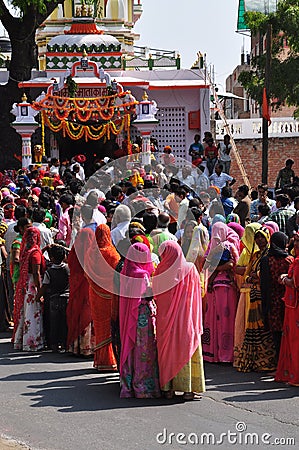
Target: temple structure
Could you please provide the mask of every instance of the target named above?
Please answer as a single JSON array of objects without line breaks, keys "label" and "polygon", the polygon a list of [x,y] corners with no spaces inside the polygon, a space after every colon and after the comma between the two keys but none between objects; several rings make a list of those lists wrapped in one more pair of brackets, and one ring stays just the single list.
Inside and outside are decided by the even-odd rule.
[{"label": "temple structure", "polygon": [[119,42],[123,53],[130,55],[134,54],[134,42],[139,39],[139,35],[134,32],[134,25],[141,16],[142,12],[141,0],[74,0],[65,0],[63,4],[58,6],[56,9],[44,23],[37,33],[36,37],[38,46],[39,64],[40,70],[45,70],[47,66],[46,55],[47,49],[47,45],[52,38],[64,34],[64,32],[70,29],[72,25],[74,17],[79,18],[93,17],[95,23],[104,33],[115,37]]},{"label": "temple structure", "polygon": [[[178,157],[188,158],[188,149],[193,140],[195,134],[201,134],[210,129],[210,97],[209,88],[203,72],[200,68],[182,69],[180,65],[180,56],[171,51],[161,55],[140,51],[136,54],[135,40],[139,37],[134,33],[134,25],[142,13],[141,1],[126,0],[90,1],[66,0],[45,22],[37,34],[40,70],[33,73],[32,79],[18,84],[33,101],[33,107],[40,111],[40,128],[35,131],[36,125],[32,126],[31,145],[41,144],[47,157],[58,155],[62,159],[76,153],[84,153],[87,158],[108,156],[113,156],[113,149],[127,140],[134,142],[139,135],[148,136],[148,130],[140,129],[140,123],[134,126],[134,104],[144,98],[144,91],[147,91],[149,102],[156,101],[156,118],[150,134],[157,139],[161,152],[166,145],[170,145]],[[123,111],[127,107],[131,110],[121,122]],[[26,129],[26,151],[28,154],[28,129]],[[16,104],[13,111],[23,111]],[[18,118],[15,125],[20,129]]]}]

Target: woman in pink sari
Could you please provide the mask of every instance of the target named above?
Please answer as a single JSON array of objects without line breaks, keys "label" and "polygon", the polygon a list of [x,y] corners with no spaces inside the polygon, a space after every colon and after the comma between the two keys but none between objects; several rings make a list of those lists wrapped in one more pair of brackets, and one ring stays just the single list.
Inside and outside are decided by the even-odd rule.
[{"label": "woman in pink sari", "polygon": [[234,274],[233,270],[239,257],[240,240],[238,234],[225,224],[219,222],[213,225],[209,252],[206,262],[206,267],[208,274],[207,308],[205,316],[203,339],[203,352],[204,360],[210,362],[233,362],[234,334],[234,328],[237,305],[237,291]]},{"label": "woman in pink sari", "polygon": [[175,241],[165,241],[160,245],[159,252],[161,261],[153,277],[153,292],[157,307],[157,338],[160,385],[166,398],[173,398],[175,391],[185,392],[183,398],[191,401],[197,394],[205,391],[205,385],[201,345],[202,323],[202,308],[200,279],[194,264],[186,262],[181,248]]},{"label": "woman in pink sari", "polygon": [[142,398],[156,398],[160,397],[158,373],[156,341],[154,334],[154,316],[155,312],[152,300],[152,294],[150,284],[150,278],[154,270],[151,258],[151,254],[149,249],[144,243],[135,243],[129,248],[120,277],[120,291],[119,312],[121,348],[120,363],[120,379],[121,387],[120,398],[127,398],[131,397]]}]

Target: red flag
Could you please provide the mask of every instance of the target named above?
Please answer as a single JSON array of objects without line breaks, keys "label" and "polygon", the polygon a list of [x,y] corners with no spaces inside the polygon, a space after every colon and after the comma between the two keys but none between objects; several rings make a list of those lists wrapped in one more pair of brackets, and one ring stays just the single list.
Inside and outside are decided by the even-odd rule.
[{"label": "red flag", "polygon": [[268,122],[268,126],[271,124],[270,111],[269,105],[267,97],[266,89],[264,86],[263,90],[263,94],[262,111],[262,117],[266,119]]}]

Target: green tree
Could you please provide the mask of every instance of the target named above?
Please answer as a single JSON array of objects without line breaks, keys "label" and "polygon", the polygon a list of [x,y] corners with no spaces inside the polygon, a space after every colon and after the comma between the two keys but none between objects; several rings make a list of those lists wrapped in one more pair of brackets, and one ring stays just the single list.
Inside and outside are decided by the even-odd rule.
[{"label": "green tree", "polygon": [[[9,79],[6,85],[0,87],[0,168],[5,168],[12,167],[12,164],[16,165],[16,160],[13,159],[13,154],[17,152],[16,146],[20,147],[20,139],[14,130],[10,126],[10,122],[15,118],[9,113],[14,102],[20,101],[23,91],[18,87],[18,83],[30,79],[32,69],[37,66],[37,49],[35,39],[35,34],[37,29],[54,10],[59,4],[63,4],[65,0],[11,0],[4,2],[4,0],[0,0],[0,20],[7,32],[11,42],[12,50],[11,60],[9,68]],[[13,9],[15,14],[10,11]]]},{"label": "green tree", "polygon": [[[274,110],[285,104],[285,105],[298,107],[295,112],[295,116],[299,116],[299,32],[299,0],[282,0],[278,2],[277,12],[267,15],[257,12],[249,12],[245,13],[245,20],[252,34],[259,37],[260,45],[262,49],[262,40],[266,33],[268,22],[272,27],[272,37],[271,70],[269,96],[271,100],[271,106]],[[242,72],[239,77],[239,80],[250,96],[260,104],[262,104],[262,94],[265,83],[265,71],[266,55],[261,51],[259,56],[253,57],[251,63],[253,68],[248,72]]]}]

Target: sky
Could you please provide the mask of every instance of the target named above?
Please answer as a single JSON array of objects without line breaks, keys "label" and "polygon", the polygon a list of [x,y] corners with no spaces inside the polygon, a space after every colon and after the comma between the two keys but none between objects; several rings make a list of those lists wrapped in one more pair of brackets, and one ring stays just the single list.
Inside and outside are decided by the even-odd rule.
[{"label": "sky", "polygon": [[135,27],[135,31],[140,34],[140,40],[136,42],[136,45],[152,47],[153,48],[178,51],[181,55],[183,68],[190,68],[196,59],[198,50],[207,54],[207,63],[215,66],[215,80],[219,87],[219,91],[225,91],[225,80],[240,62],[241,49],[244,41],[245,51],[250,49],[250,39],[235,32],[237,26],[238,0],[186,0],[182,1],[176,0],[142,0],[143,13]]},{"label": "sky", "polygon": [[[207,57],[207,63],[210,67],[214,66],[215,80],[221,92],[225,92],[225,80],[240,62],[241,49],[244,43],[245,51],[250,49],[250,39],[235,32],[237,26],[238,0],[142,0],[143,14],[136,24],[135,30],[140,36],[140,40],[135,45],[167,50],[176,50],[181,56],[182,68],[190,68],[197,58],[197,52],[206,53]],[[1,35],[4,29],[1,25]]]}]

